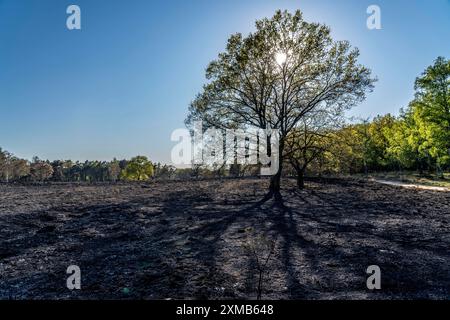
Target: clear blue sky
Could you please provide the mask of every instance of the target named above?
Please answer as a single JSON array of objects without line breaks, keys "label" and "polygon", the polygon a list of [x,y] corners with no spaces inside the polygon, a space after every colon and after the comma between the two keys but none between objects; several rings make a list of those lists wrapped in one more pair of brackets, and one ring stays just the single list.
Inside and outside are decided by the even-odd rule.
[{"label": "clear blue sky", "polygon": [[[361,51],[361,62],[371,68],[379,80],[374,91],[365,102],[352,111],[351,115],[365,117],[391,112],[395,114],[413,97],[413,80],[439,55],[450,57],[450,2],[446,0],[417,1],[405,0],[203,0],[128,0],[0,0],[0,146],[21,157],[30,158],[35,155],[45,159],[106,160],[143,154],[155,161],[170,162],[170,149],[175,144],[169,140],[172,130],[182,127],[188,106],[205,81],[204,74],[205,66],[223,50],[230,34],[237,32],[247,33],[253,30],[255,19],[273,15],[276,9],[302,10],[307,21],[325,23],[330,26],[335,39],[348,40]],[[82,31],[69,31],[66,27],[66,7],[71,4],[80,5],[82,13]],[[366,25],[366,8],[371,4],[380,5],[382,15],[382,30],[367,30]]]}]

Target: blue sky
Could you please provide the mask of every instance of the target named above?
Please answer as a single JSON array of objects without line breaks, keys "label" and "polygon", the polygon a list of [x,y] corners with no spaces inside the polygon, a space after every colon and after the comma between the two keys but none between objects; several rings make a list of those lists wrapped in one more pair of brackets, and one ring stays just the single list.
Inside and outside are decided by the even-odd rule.
[{"label": "blue sky", "polygon": [[[371,68],[379,81],[367,100],[350,112],[354,116],[366,117],[390,112],[395,114],[412,99],[414,79],[438,56],[450,57],[450,0],[417,1],[405,0],[209,0],[129,0],[0,0],[0,146],[21,157],[30,159],[35,155],[45,159],[108,160],[114,158],[129,158],[138,154],[146,155],[155,161],[170,162],[170,149],[175,143],[170,141],[170,134],[174,129],[182,127],[189,103],[200,90],[205,81],[204,72],[207,65],[223,49],[230,34],[237,32],[247,33],[253,30],[255,19],[273,15],[276,9],[302,10],[307,21],[325,23],[331,27],[335,40],[348,40],[361,51],[360,62]],[[81,7],[82,30],[69,31],[66,27],[66,9],[72,3]],[[366,8],[373,3],[381,7],[382,30],[368,30],[366,26]]]}]

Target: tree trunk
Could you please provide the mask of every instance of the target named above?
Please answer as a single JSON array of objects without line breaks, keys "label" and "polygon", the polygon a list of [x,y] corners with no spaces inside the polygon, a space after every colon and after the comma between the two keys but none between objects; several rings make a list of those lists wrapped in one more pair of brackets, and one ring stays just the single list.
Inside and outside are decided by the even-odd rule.
[{"label": "tree trunk", "polygon": [[270,185],[269,189],[272,194],[280,193],[281,183],[281,164],[280,167],[277,173],[271,178]]},{"label": "tree trunk", "polygon": [[[281,200],[281,192],[280,194],[281,186],[281,179],[283,164],[283,157],[284,145],[283,141],[279,141],[278,150],[278,169],[277,173],[273,176],[271,178],[269,190],[269,194],[275,197],[276,200]],[[268,156],[272,156],[272,154],[271,145],[269,141],[268,142]]]},{"label": "tree trunk", "polygon": [[436,164],[436,175],[438,179],[440,179],[444,178],[443,170],[442,169],[439,163],[437,161]]},{"label": "tree trunk", "polygon": [[297,185],[299,189],[304,189],[305,185],[304,184],[304,171],[303,169],[299,169],[295,171],[297,171]]}]

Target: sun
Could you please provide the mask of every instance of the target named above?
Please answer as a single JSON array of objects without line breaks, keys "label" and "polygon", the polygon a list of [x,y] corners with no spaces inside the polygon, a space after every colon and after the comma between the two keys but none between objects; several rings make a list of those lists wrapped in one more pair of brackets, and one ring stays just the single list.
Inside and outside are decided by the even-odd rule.
[{"label": "sun", "polygon": [[287,58],[287,57],[286,53],[282,52],[277,52],[275,55],[275,59],[277,63],[281,66],[282,65],[286,62]]}]

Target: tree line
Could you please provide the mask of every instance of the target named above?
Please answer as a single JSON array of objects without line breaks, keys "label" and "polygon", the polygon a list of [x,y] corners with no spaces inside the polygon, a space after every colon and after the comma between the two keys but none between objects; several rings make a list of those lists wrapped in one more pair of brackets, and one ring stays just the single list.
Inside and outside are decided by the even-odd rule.
[{"label": "tree line", "polygon": [[53,182],[107,182],[130,181],[148,181],[153,179],[162,180],[171,180],[175,179],[182,180],[206,178],[221,178],[227,176],[235,177],[254,176],[258,175],[260,167],[252,165],[233,165],[229,167],[222,166],[214,169],[204,165],[195,165],[190,168],[176,168],[172,165],[157,163],[152,163],[146,156],[138,156],[128,160],[96,161],[91,161],[53,160],[55,161],[43,160],[35,157],[30,161],[16,157],[11,153],[0,148],[0,182],[42,182],[46,181]]},{"label": "tree line", "polygon": [[364,173],[388,171],[414,170],[422,174],[434,174],[439,178],[444,178],[444,172],[450,170],[450,96],[449,92],[450,76],[450,60],[438,56],[433,64],[424,71],[415,81],[415,97],[406,108],[401,110],[399,116],[394,116],[390,114],[377,116],[372,121],[366,120],[351,124],[339,123],[337,118],[329,115],[319,117],[316,115],[305,117],[301,125],[288,136],[288,148],[287,159],[297,175],[299,187],[303,187],[303,176],[306,170],[322,173]]},{"label": "tree line", "polygon": [[9,152],[0,148],[0,181],[6,182],[23,181],[43,182],[43,181],[66,182],[105,182],[128,181],[146,181],[156,176],[161,177],[170,177],[176,169],[173,166],[165,165],[158,163],[154,164],[144,156],[138,156],[128,160],[96,161],[87,161],[83,162],[68,160],[45,161],[35,157],[30,161],[18,158]]}]

